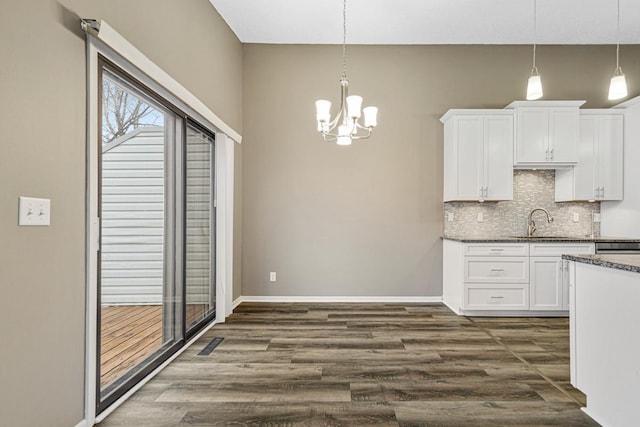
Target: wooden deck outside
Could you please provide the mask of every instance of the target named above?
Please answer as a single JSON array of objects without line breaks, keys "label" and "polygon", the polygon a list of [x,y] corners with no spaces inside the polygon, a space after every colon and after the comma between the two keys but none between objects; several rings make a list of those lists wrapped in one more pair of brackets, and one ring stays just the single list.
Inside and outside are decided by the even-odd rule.
[{"label": "wooden deck outside", "polygon": [[124,374],[162,346],[162,305],[138,305],[136,306],[108,306],[102,307],[101,329],[101,387],[103,388]]},{"label": "wooden deck outside", "polygon": [[[103,306],[101,322],[101,364],[100,368],[101,378],[101,388],[106,387],[145,359],[161,347],[163,343],[162,332],[163,328],[162,305],[129,305],[127,306]],[[186,320],[188,327],[202,319],[209,305],[195,304],[188,304],[186,311]]]}]

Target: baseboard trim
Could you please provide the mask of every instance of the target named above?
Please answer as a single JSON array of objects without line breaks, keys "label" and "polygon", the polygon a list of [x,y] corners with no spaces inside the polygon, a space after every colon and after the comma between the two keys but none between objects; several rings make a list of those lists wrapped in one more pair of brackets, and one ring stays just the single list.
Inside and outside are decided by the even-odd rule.
[{"label": "baseboard trim", "polygon": [[246,302],[262,302],[285,303],[292,303],[296,302],[305,303],[335,303],[339,302],[358,303],[442,303],[442,296],[426,296],[422,297],[402,296],[386,296],[382,297],[372,296],[242,296],[234,301],[234,308],[241,303]]},{"label": "baseboard trim", "polygon": [[233,301],[232,306],[232,311],[239,305],[243,302],[242,297],[239,297]]},{"label": "baseboard trim", "polygon": [[74,426],[76,427],[89,427],[87,420],[83,419],[83,420],[79,422],[79,423]]}]

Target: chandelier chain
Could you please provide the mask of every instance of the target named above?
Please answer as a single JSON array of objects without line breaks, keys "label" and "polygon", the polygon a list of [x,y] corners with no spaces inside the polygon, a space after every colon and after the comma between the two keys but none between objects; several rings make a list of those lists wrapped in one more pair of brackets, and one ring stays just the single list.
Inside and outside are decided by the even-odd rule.
[{"label": "chandelier chain", "polygon": [[343,71],[342,76],[345,80],[347,76],[346,71],[347,64],[346,51],[346,37],[347,33],[346,14],[346,0],[343,0]]}]

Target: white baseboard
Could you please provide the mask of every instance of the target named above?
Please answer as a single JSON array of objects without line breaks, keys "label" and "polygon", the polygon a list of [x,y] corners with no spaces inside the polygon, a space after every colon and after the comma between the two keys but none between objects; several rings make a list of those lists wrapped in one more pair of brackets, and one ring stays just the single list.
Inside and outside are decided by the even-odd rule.
[{"label": "white baseboard", "polygon": [[89,425],[87,421],[83,419],[83,420],[79,422],[79,423],[74,426],[76,427],[89,427]]},{"label": "white baseboard", "polygon": [[340,302],[357,303],[442,303],[442,296],[436,296],[415,297],[409,296],[386,296],[382,297],[364,296],[242,296],[234,301],[234,308],[242,302],[262,302],[285,303],[293,303],[297,302],[306,303],[336,303]]},{"label": "white baseboard", "polygon": [[242,297],[238,297],[237,299],[233,301],[232,306],[232,311],[239,305],[243,302]]}]

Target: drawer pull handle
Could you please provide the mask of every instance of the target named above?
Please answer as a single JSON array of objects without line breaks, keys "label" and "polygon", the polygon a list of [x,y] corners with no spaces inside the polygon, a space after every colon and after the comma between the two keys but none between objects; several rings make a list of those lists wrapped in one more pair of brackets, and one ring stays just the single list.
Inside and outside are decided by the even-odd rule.
[{"label": "drawer pull handle", "polygon": [[501,248],[491,248],[490,251],[502,251],[505,249]]},{"label": "drawer pull handle", "polygon": [[503,269],[492,269],[489,271],[494,272],[502,272],[505,270]]},{"label": "drawer pull handle", "polygon": [[489,298],[496,299],[502,299],[505,297],[501,296],[492,296]]}]

